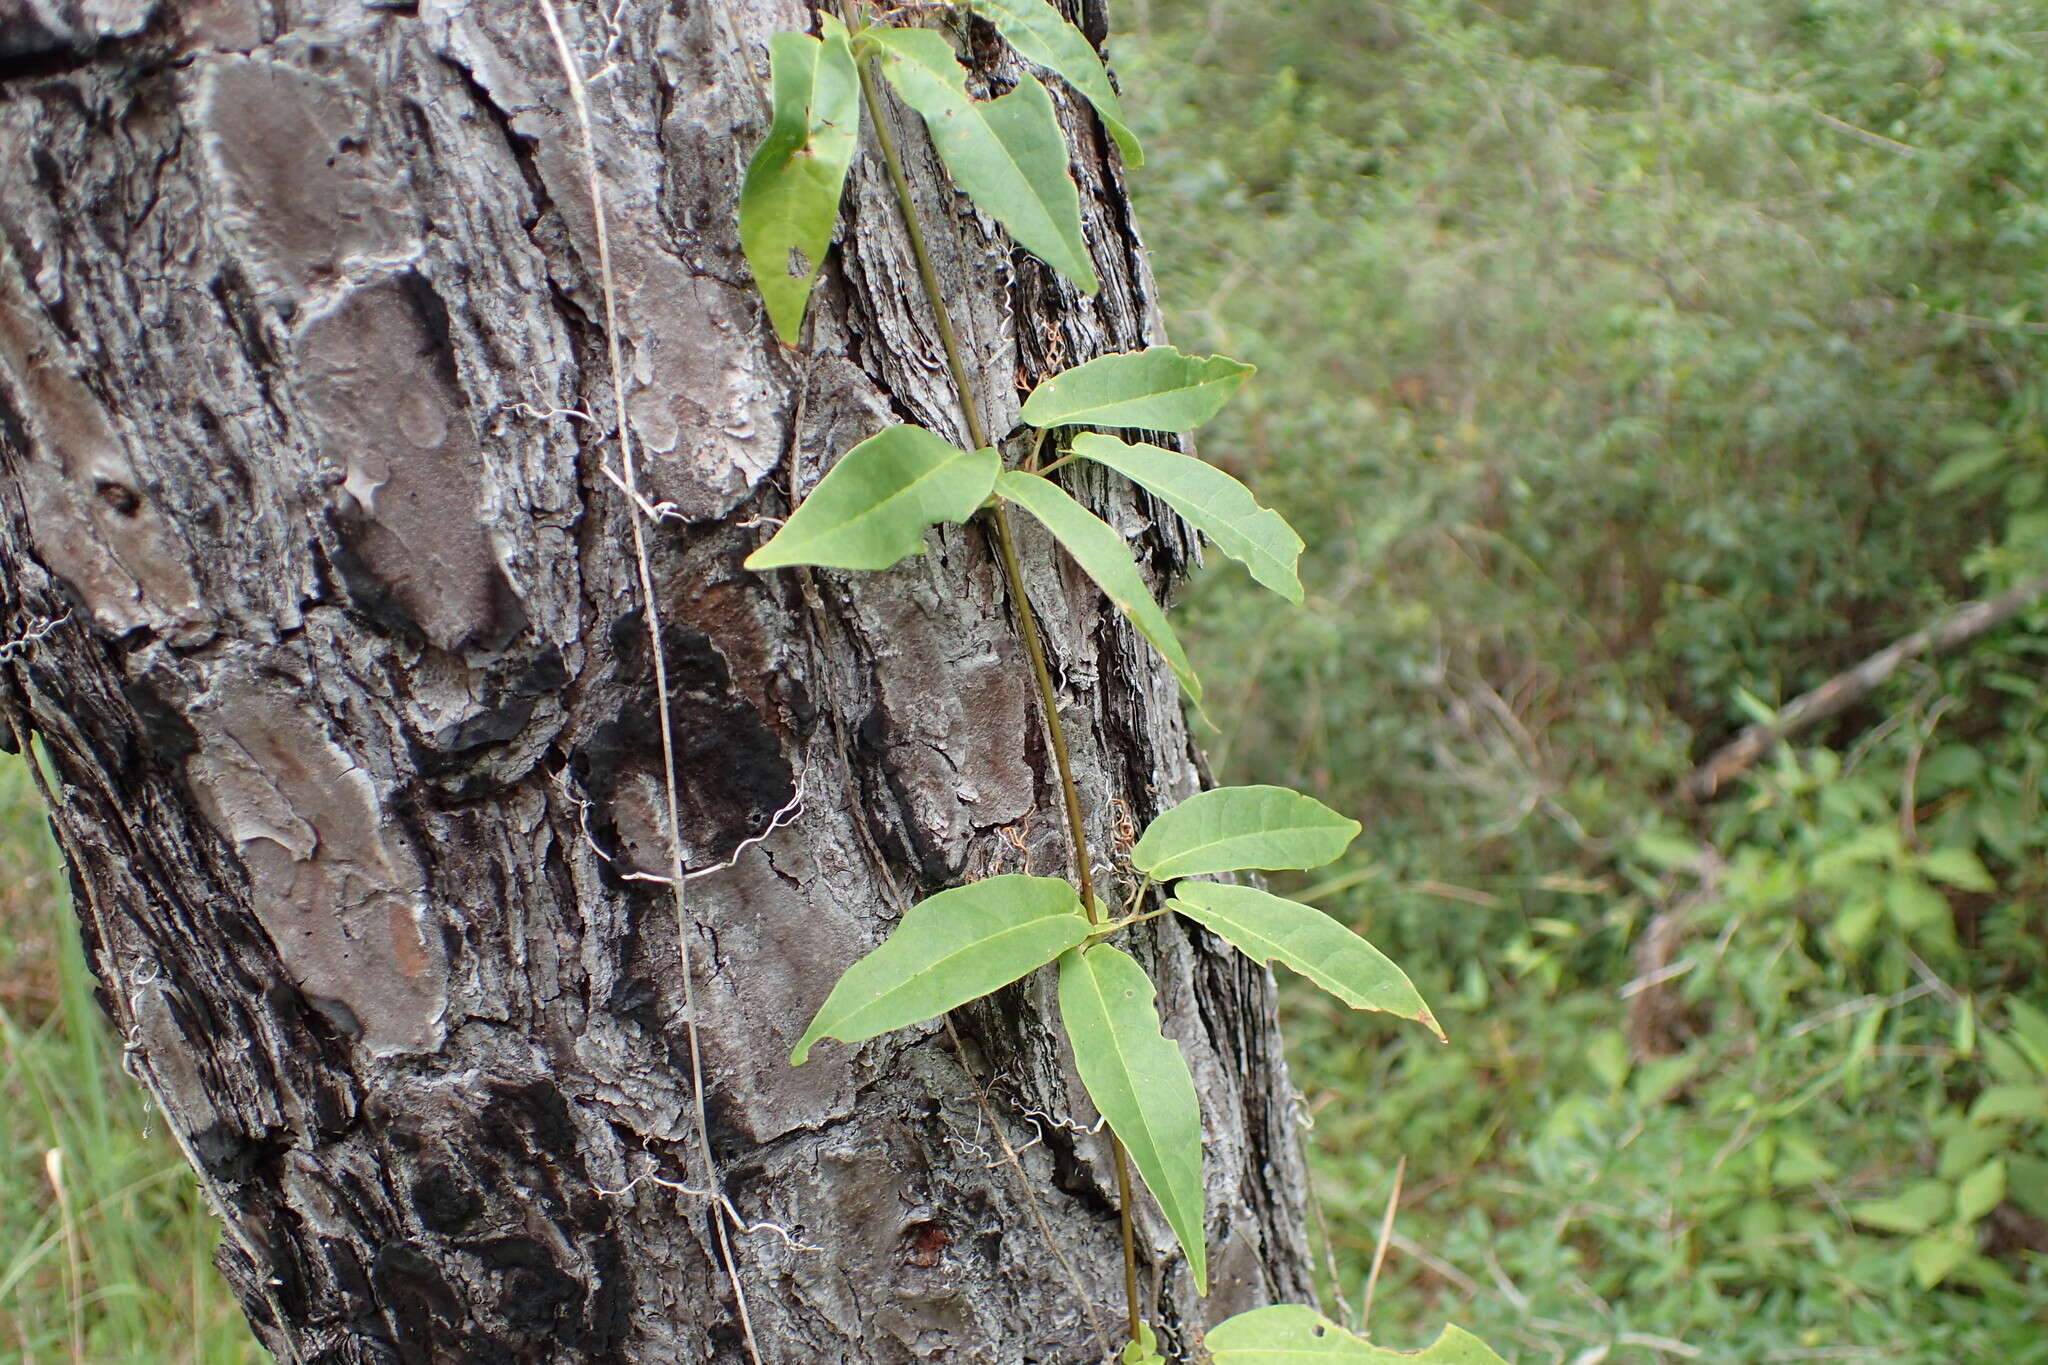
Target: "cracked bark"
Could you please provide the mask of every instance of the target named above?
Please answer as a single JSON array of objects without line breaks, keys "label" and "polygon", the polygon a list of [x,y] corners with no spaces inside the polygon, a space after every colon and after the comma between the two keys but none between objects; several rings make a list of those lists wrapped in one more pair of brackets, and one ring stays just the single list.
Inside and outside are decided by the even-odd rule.
[{"label": "cracked bark", "polygon": [[[221,1265],[271,1349],[304,1361],[739,1361],[737,1324],[695,1164],[676,926],[663,889],[629,876],[663,867],[653,674],[606,437],[611,412],[589,208],[563,82],[537,9],[517,2],[0,2],[0,633],[63,623],[5,661],[5,709],[44,741],[90,953],[135,1068],[224,1207]],[[842,968],[881,939],[908,900],[998,868],[1055,872],[1065,858],[1056,793],[1000,574],[979,526],[935,532],[930,554],[883,575],[748,575],[738,562],[839,453],[894,419],[958,435],[958,412],[877,163],[863,159],[802,358],[776,347],[738,256],[731,210],[745,153],[762,130],[766,35],[808,18],[795,0],[678,0],[565,15],[593,84],[642,486],[674,508],[654,538],[682,791],[698,1007],[713,1144],[740,1214],[788,1229],[738,1237],[735,1257],[768,1361],[1097,1362],[1112,1352],[1121,1282],[1109,1153],[1048,1022],[1052,983],[1035,979],[956,1015],[964,1058],[937,1024],[787,1067],[787,1049]],[[1297,1155],[1267,976],[1165,920],[1138,944],[1205,1097],[1213,1294],[1201,1302],[1149,1201],[1139,1216],[1144,1276],[1171,1341],[1234,1310],[1305,1293]],[[899,128],[993,428],[1007,430],[1031,380],[1093,354],[1159,340],[1149,281],[1107,138],[1059,87],[1103,292],[1080,300],[942,186],[920,128]],[[1099,846],[1112,849],[1115,801],[1138,823],[1197,788],[1197,765],[1166,670],[1041,537],[1024,545]],[[1194,548],[1177,520],[1076,468],[1076,490],[1126,532],[1164,588]],[[1015,1149],[1081,1293],[1050,1251],[990,1125]],[[1010,59],[977,27],[965,47],[999,88]],[[799,793],[801,817],[719,868]]]}]

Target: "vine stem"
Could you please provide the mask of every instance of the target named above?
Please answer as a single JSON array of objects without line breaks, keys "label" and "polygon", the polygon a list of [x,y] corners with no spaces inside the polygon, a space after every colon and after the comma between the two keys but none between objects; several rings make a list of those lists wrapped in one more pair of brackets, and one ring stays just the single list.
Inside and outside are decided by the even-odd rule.
[{"label": "vine stem", "polygon": [[732,1293],[750,1364],[763,1365],[731,1231],[747,1229],[727,1196],[710,1140],[691,941],[693,927],[688,910],[679,816],[678,767],[662,626],[637,483],[637,467],[628,412],[604,187],[595,147],[593,123],[581,66],[563,30],[554,0],[537,0],[564,75],[578,123],[600,275],[608,362],[624,493],[657,697],[670,883],[677,933],[678,967],[685,1011],[695,1138],[712,1206],[710,1216],[718,1251]]},{"label": "vine stem", "polygon": [[[998,498],[991,509],[997,548],[1029,658],[1054,757],[1073,849],[1075,877],[1089,923],[1099,922],[1083,816],[1066,737],[1040,631],[1024,583],[1007,506]],[[971,443],[977,450],[991,445],[916,208],[914,196],[885,117],[885,109],[874,73],[874,58],[856,62],[868,119],[873,126],[927,300],[931,307]],[[1112,1129],[1110,1139],[1118,1183],[1127,1326],[1131,1342],[1141,1341],[1142,1318],[1139,1302],[1133,1219],[1133,1191],[1126,1148]],[[859,28],[856,0],[841,0],[848,28]]]}]

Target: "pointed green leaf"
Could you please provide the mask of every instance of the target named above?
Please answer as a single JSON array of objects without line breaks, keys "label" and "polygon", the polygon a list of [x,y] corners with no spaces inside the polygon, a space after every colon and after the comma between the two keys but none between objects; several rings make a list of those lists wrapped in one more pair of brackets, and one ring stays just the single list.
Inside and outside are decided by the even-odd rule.
[{"label": "pointed green leaf", "polygon": [[1962,1179],[1957,1186],[1955,1215],[1958,1222],[1965,1224],[1974,1223],[1996,1208],[2005,1198],[2007,1186],[2007,1164],[2002,1158],[1992,1158]]},{"label": "pointed green leaf", "polygon": [[1258,504],[1249,490],[1230,475],[1198,458],[1149,444],[1133,444],[1095,433],[1082,433],[1072,442],[1074,454],[1113,469],[1153,493],[1209,538],[1222,552],[1244,564],[1256,581],[1295,604],[1302,603],[1304,594],[1295,568],[1304,543],[1281,515]]},{"label": "pointed green leaf", "polygon": [[1886,1231],[1911,1234],[1924,1232],[1948,1216],[1953,1206],[1953,1191],[1946,1182],[1928,1179],[1914,1182],[1893,1199],[1861,1202],[1849,1207],[1850,1217],[1859,1224]]},{"label": "pointed green leaf", "polygon": [[827,14],[822,40],[794,32],[775,33],[770,41],[773,112],[770,130],[748,165],[739,200],[739,229],[742,245],[779,338],[796,346],[807,302],[827,249],[857,142],[861,100],[856,68],[843,23]]},{"label": "pointed green leaf", "polygon": [[1966,891],[1988,893],[1996,890],[1996,882],[1974,851],[1965,847],[1950,846],[1930,850],[1920,861],[1920,869],[1926,876]]},{"label": "pointed green leaf", "polygon": [[1206,1333],[1205,1344],[1216,1365],[1299,1365],[1304,1362],[1324,1362],[1328,1365],[1505,1365],[1501,1358],[1477,1338],[1457,1327],[1446,1326],[1434,1344],[1420,1353],[1402,1353],[1379,1347],[1335,1324],[1312,1309],[1301,1305],[1279,1305],[1238,1314]]},{"label": "pointed green leaf", "polygon": [[908,911],[885,943],[847,969],[792,1052],[792,1065],[802,1065],[815,1041],[828,1036],[853,1044],[934,1017],[1016,981],[1085,940],[1090,930],[1075,889],[1064,880],[1011,874],[989,878],[931,896]]},{"label": "pointed green leaf", "polygon": [[1091,104],[1121,150],[1128,167],[1136,168],[1144,164],[1140,144],[1126,123],[1117,96],[1098,53],[1083,33],[1044,0],[974,0],[974,7],[992,21],[1008,42],[1026,59],[1059,75]]},{"label": "pointed green leaf", "polygon": [[1374,946],[1321,911],[1250,887],[1198,881],[1179,881],[1168,905],[1224,938],[1257,962],[1279,961],[1355,1009],[1384,1012],[1425,1024],[1442,1039],[1443,1031],[1405,973]]},{"label": "pointed green leaf", "polygon": [[1060,958],[1059,997],[1062,1017],[1083,1083],[1094,1104],[1123,1143],[1144,1182],[1159,1203],[1187,1255],[1199,1294],[1207,1291],[1203,1220],[1202,1135],[1199,1105],[1190,1071],[1178,1046],[1162,1034],[1151,979],[1132,958],[1107,943],[1068,952]]},{"label": "pointed green leaf", "polygon": [[1069,150],[1047,91],[1027,73],[1010,93],[987,103],[974,102],[965,91],[965,72],[948,41],[936,31],[913,28],[880,28],[870,34],[882,53],[883,72],[896,92],[923,120],[954,181],[982,210],[1001,222],[1017,243],[1052,266],[1087,294],[1099,287],[1081,224],[1079,196],[1068,170]]},{"label": "pointed green leaf", "polygon": [[1932,1289],[1941,1283],[1969,1257],[1973,1249],[1973,1239],[1962,1228],[1945,1228],[1916,1239],[1910,1249],[1910,1261],[1916,1279],[1923,1289]]},{"label": "pointed green leaf", "polygon": [[1159,881],[1241,870],[1296,870],[1317,867],[1339,857],[1363,827],[1308,796],[1277,786],[1256,785],[1218,788],[1203,792],[1165,812],[1152,822],[1130,852],[1133,866]]},{"label": "pointed green leaf", "polygon": [[1200,701],[1201,685],[1159,603],[1153,596],[1121,535],[1053,483],[1034,474],[1006,470],[997,480],[997,493],[1036,517],[1164,658],[1191,698]]},{"label": "pointed green leaf", "polygon": [[2000,1085],[1988,1087],[1978,1095],[1971,1108],[1969,1116],[1972,1123],[1984,1123],[2002,1120],[2048,1118],[2048,1084]]},{"label": "pointed green leaf", "polygon": [[758,570],[802,564],[857,570],[884,569],[924,549],[923,530],[936,523],[966,521],[988,497],[1000,468],[1000,456],[991,448],[967,453],[923,428],[898,424],[862,442],[842,456],[777,533],[744,561],[747,568]]},{"label": "pointed green leaf", "polygon": [[1081,425],[1177,432],[1189,431],[1212,419],[1255,368],[1221,356],[1191,357],[1166,344],[1138,351],[1101,356],[1045,380],[1036,387],[1021,409],[1022,421],[1037,427]]}]

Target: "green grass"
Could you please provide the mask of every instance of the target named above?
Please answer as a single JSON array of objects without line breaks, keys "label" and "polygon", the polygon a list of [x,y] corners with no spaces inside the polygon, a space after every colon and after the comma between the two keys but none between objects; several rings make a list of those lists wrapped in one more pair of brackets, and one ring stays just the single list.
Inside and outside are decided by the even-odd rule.
[{"label": "green grass", "polygon": [[[1316,1120],[1309,1141],[1339,1286],[1356,1320],[1397,1162],[1407,1160],[1398,1220],[1370,1314],[1375,1339],[1411,1349],[1456,1320],[1522,1363],[2048,1362],[2048,1175],[2048,1122],[1977,1123],[1969,1111],[1988,1086],[2045,1084],[2005,1041],[2048,1005],[2048,758],[2040,678],[2048,617],[2019,623],[1952,666],[1917,668],[1754,785],[1695,812],[1672,789],[1752,708],[1781,704],[1953,602],[2039,570],[2048,527],[2048,144],[2024,111],[2048,97],[2048,34],[2033,3],[1707,0],[1689,4],[1146,0],[1114,54],[1149,158],[1134,187],[1176,344],[1258,363],[1262,372],[1202,440],[1202,455],[1237,472],[1303,531],[1306,611],[1268,607],[1226,566],[1195,585],[1181,619],[1222,733],[1203,737],[1221,780],[1298,786],[1366,822],[1354,850],[1305,893],[1407,967],[1451,1033],[1450,1045],[1287,991],[1291,1055]],[[1996,1161],[2022,1172],[1989,1215],[1900,1232],[1868,1222],[1869,1206]],[[1633,1046],[1625,996],[1650,919],[1680,901],[1693,907],[1670,963],[1680,1036]],[[1923,876],[1922,852],[1983,861],[1974,890]],[[1705,847],[1729,872],[1709,887],[1684,865]]]},{"label": "green grass", "polygon": [[0,755],[0,1092],[7,1100],[0,1108],[0,1362],[162,1365],[229,1365],[266,1360],[210,1259],[218,1234],[191,1174],[137,1085],[122,1072],[119,1046],[93,996],[46,820],[22,759]]}]

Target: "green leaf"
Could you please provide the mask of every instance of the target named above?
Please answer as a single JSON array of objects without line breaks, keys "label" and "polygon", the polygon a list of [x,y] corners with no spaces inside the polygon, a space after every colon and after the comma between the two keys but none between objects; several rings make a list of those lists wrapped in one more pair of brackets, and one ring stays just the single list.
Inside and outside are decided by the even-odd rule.
[{"label": "green leaf", "polygon": [[856,67],[843,23],[827,14],[822,40],[794,32],[776,33],[770,40],[773,111],[770,130],[748,165],[739,200],[739,237],[778,336],[786,345],[797,345],[807,302],[830,242],[845,182],[857,145],[861,98]]},{"label": "green leaf", "polygon": [[1217,933],[1257,962],[1280,961],[1355,1009],[1384,1012],[1425,1024],[1442,1039],[1443,1031],[1407,976],[1374,946],[1318,909],[1250,887],[1195,881],[1178,882],[1169,906]]},{"label": "green leaf", "polygon": [[2034,1218],[2048,1220],[2048,1160],[2016,1154],[2008,1159],[2010,1169],[2009,1192],[2013,1200]]},{"label": "green leaf", "polygon": [[1911,1266],[1916,1280],[1923,1289],[1932,1289],[1954,1272],[1971,1253],[1972,1241],[1963,1229],[1948,1228],[1916,1239],[1910,1249]]},{"label": "green leaf", "polygon": [[1154,598],[1121,535],[1052,482],[1033,474],[1006,470],[996,481],[996,492],[1006,500],[1017,504],[1041,522],[1082,568],[1164,658],[1190,697],[1199,702],[1202,687],[1159,603]]},{"label": "green leaf", "polygon": [[2007,1185],[2007,1165],[2002,1158],[1993,1158],[1970,1173],[1957,1185],[1955,1217],[1959,1223],[1970,1224],[1985,1216],[2004,1199]]},{"label": "green leaf", "polygon": [[1256,581],[1297,605],[1305,596],[1295,568],[1304,543],[1281,515],[1259,505],[1249,490],[1234,477],[1197,458],[1149,444],[1132,444],[1104,435],[1085,432],[1073,441],[1074,454],[1114,470],[1160,498],[1205,535],[1225,554],[1243,563]]},{"label": "green leaf", "polygon": [[1189,431],[1212,419],[1255,368],[1221,356],[1191,357],[1166,344],[1138,351],[1101,356],[1045,380],[1036,387],[1021,409],[1022,421],[1037,427],[1082,425],[1178,432]]},{"label": "green leaf", "polygon": [[1039,66],[1055,72],[1090,102],[1121,150],[1128,167],[1136,168],[1144,164],[1141,146],[1124,119],[1119,102],[1099,55],[1083,33],[1044,0],[974,0],[974,7],[990,19],[1020,55]]},{"label": "green leaf", "polygon": [[1931,930],[1948,921],[1952,911],[1946,897],[1927,883],[1915,877],[1901,876],[1892,880],[1887,887],[1885,897],[1886,909],[1893,923],[1908,934]]},{"label": "green leaf", "polygon": [[924,549],[923,531],[932,524],[966,521],[988,497],[1002,463],[994,449],[965,452],[923,428],[898,424],[858,444],[835,464],[778,532],[744,561],[747,568],[758,570],[804,564],[855,570],[884,569]]},{"label": "green leaf", "polygon": [[1924,1232],[1948,1216],[1953,1204],[1951,1187],[1941,1180],[1920,1180],[1909,1186],[1895,1199],[1859,1203],[1850,1207],[1850,1216],[1859,1224],[1886,1231],[1910,1234]]},{"label": "green leaf", "polygon": [[1025,74],[1010,93],[987,103],[974,102],[965,91],[966,72],[944,36],[928,29],[884,27],[869,33],[881,51],[884,74],[902,100],[921,116],[955,183],[985,212],[999,221],[1019,244],[1063,274],[1087,295],[1099,286],[1082,229],[1079,195],[1068,172],[1068,148],[1049,95],[1035,77]]},{"label": "green leaf", "polygon": [[2048,1084],[1994,1085],[1980,1093],[1971,1107],[1969,1118],[1974,1124],[2002,1120],[2048,1118]]},{"label": "green leaf", "polygon": [[844,973],[792,1052],[792,1065],[803,1065],[813,1043],[827,1035],[852,1044],[932,1018],[1014,982],[1084,941],[1090,932],[1075,889],[1064,880],[1011,874],[993,877],[934,895],[911,908],[885,942]]},{"label": "green leaf", "polygon": [[1476,1337],[1454,1326],[1446,1326],[1434,1344],[1420,1353],[1403,1353],[1376,1346],[1303,1305],[1278,1305],[1238,1314],[1208,1331],[1204,1342],[1216,1365],[1295,1365],[1299,1362],[1329,1362],[1333,1365],[1505,1365],[1501,1358]]},{"label": "green leaf", "polygon": [[2013,1136],[2005,1127],[1988,1125],[1981,1126],[1965,1123],[1956,1127],[1944,1141],[1937,1165],[1937,1175],[1946,1180],[1957,1180],[2009,1146]]},{"label": "green leaf", "polygon": [[1119,1357],[1119,1365],[1166,1365],[1164,1358],[1159,1352],[1156,1333],[1150,1324],[1141,1322],[1138,1327],[1139,1337],[1125,1346]]},{"label": "green leaf", "polygon": [[2048,1073],[2048,1015],[2015,996],[2010,996],[2005,1001],[2008,1018],[2017,1044],[2032,1058],[2038,1070]]},{"label": "green leaf", "polygon": [[1165,812],[1152,822],[1130,852],[1133,865],[1158,881],[1241,870],[1296,870],[1317,867],[1340,856],[1363,827],[1310,797],[1279,786],[1255,785],[1217,788],[1200,793]]},{"label": "green leaf", "polygon": [[1151,980],[1133,959],[1108,943],[1068,952],[1060,958],[1059,1004],[1081,1079],[1093,1103],[1125,1146],[1142,1179],[1160,1205],[1188,1258],[1199,1294],[1207,1292],[1203,1222],[1202,1135],[1199,1105],[1190,1071],[1178,1046],[1162,1034]]},{"label": "green leaf", "polygon": [[1930,878],[1967,891],[1988,893],[1996,890],[1996,882],[1973,850],[1964,847],[1951,846],[1933,849],[1920,859],[1920,870]]}]

